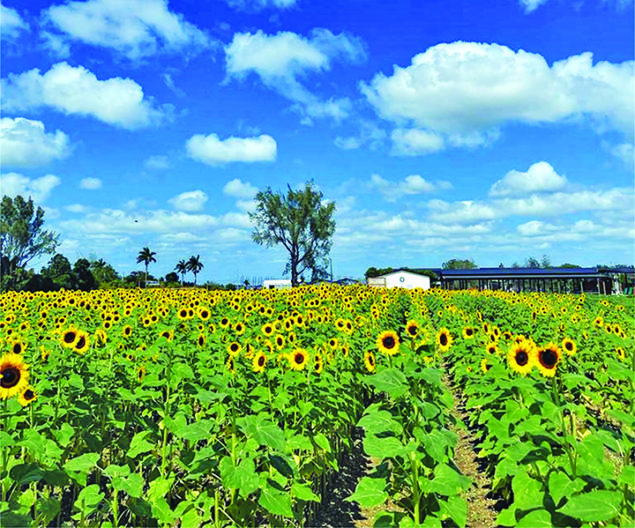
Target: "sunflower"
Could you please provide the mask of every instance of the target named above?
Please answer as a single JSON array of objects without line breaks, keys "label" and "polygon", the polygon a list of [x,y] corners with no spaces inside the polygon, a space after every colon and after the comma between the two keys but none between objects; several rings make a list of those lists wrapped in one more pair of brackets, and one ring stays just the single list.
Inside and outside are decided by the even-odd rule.
[{"label": "sunflower", "polygon": [[307,351],[301,348],[297,348],[292,351],[288,356],[290,366],[293,370],[297,370],[299,371],[304,369],[309,359],[309,355]]},{"label": "sunflower", "polygon": [[416,320],[409,320],[406,325],[406,335],[413,338],[416,337],[419,331],[419,326]]},{"label": "sunflower", "polygon": [[141,365],[137,370],[137,380],[140,382],[142,382],[144,378],[146,373],[146,369],[144,365]]},{"label": "sunflower", "polygon": [[399,352],[399,338],[396,332],[388,330],[381,333],[377,338],[376,344],[379,350],[387,355],[392,356]]},{"label": "sunflower", "polygon": [[261,327],[261,331],[265,336],[269,336],[273,334],[274,330],[274,326],[270,323],[266,323]]},{"label": "sunflower", "polygon": [[184,308],[182,308],[178,310],[177,314],[177,318],[181,320],[184,320],[188,318],[188,310]]},{"label": "sunflower", "polygon": [[201,333],[197,338],[196,342],[197,346],[197,347],[201,348],[205,345],[206,341],[206,339],[205,335]]},{"label": "sunflower", "polygon": [[15,354],[21,354],[25,351],[26,347],[24,343],[20,340],[16,340],[10,343],[11,352]]},{"label": "sunflower", "polygon": [[616,353],[618,357],[621,361],[623,361],[627,358],[626,357],[625,351],[623,347],[617,347],[616,349]]},{"label": "sunflower", "polygon": [[283,335],[280,334],[275,337],[275,344],[278,349],[282,349],[283,348],[285,343],[285,339]]},{"label": "sunflower", "polygon": [[28,405],[37,399],[37,394],[33,388],[28,386],[24,390],[19,393],[18,397],[18,401],[23,407]]},{"label": "sunflower", "polygon": [[524,341],[517,343],[511,347],[508,353],[507,358],[509,364],[512,369],[522,375],[528,374],[533,369],[533,348],[528,341]]},{"label": "sunflower", "polygon": [[225,329],[231,325],[230,321],[227,317],[223,317],[220,322],[219,325],[221,328]]},{"label": "sunflower", "polygon": [[235,366],[235,362],[234,357],[230,356],[227,361],[226,363],[226,367],[231,374],[234,375],[236,371]]},{"label": "sunflower", "polygon": [[575,355],[575,354],[577,350],[577,346],[575,342],[571,339],[567,337],[563,339],[562,343],[562,347],[565,351],[567,355],[571,356]]},{"label": "sunflower", "polygon": [[61,345],[66,348],[74,348],[75,342],[78,338],[78,331],[75,327],[71,327],[66,330],[62,332],[60,340]]},{"label": "sunflower", "polygon": [[453,339],[448,329],[444,327],[437,332],[436,337],[436,342],[438,347],[441,352],[447,352],[450,348],[453,342]]},{"label": "sunflower", "polygon": [[552,377],[555,375],[557,366],[561,358],[561,352],[557,345],[550,343],[542,348],[536,350],[535,354],[536,358],[536,365],[543,376]]},{"label": "sunflower", "polygon": [[498,353],[498,349],[496,343],[490,343],[486,345],[486,352],[493,355]]},{"label": "sunflower", "polygon": [[124,326],[121,332],[121,335],[124,337],[130,337],[132,334],[132,327],[129,325],[125,325],[127,326]]},{"label": "sunflower", "polygon": [[364,364],[368,372],[374,372],[376,368],[376,364],[375,357],[373,352],[369,350],[365,352],[364,357]]},{"label": "sunflower", "polygon": [[21,356],[12,353],[8,353],[0,357],[0,399],[7,399],[23,391],[28,385],[29,372],[28,367],[24,362]]},{"label": "sunflower", "polygon": [[259,352],[254,355],[252,362],[252,367],[253,371],[259,373],[264,371],[266,366],[267,358],[263,352]]},{"label": "sunflower", "polygon": [[244,334],[245,330],[245,325],[241,322],[237,322],[234,326],[234,330],[237,335],[241,335]]},{"label": "sunflower", "polygon": [[471,339],[475,336],[475,332],[474,328],[470,327],[466,327],[464,328],[463,329],[462,334],[465,339]]},{"label": "sunflower", "polygon": [[314,359],[314,363],[313,367],[315,373],[319,374],[322,372],[323,368],[323,360],[321,356],[322,355],[316,354]]},{"label": "sunflower", "polygon": [[230,343],[227,347],[227,351],[230,355],[231,357],[235,357],[239,355],[242,348],[240,344],[235,341]]},{"label": "sunflower", "polygon": [[88,333],[83,331],[78,331],[78,336],[75,342],[74,346],[74,350],[79,353],[82,354],[88,349],[90,344],[89,337]]},{"label": "sunflower", "polygon": [[603,318],[601,316],[597,316],[594,320],[592,324],[598,328],[602,328],[604,324]]},{"label": "sunflower", "polygon": [[210,319],[211,313],[209,309],[205,308],[200,308],[198,312],[198,316],[201,320],[206,321]]}]

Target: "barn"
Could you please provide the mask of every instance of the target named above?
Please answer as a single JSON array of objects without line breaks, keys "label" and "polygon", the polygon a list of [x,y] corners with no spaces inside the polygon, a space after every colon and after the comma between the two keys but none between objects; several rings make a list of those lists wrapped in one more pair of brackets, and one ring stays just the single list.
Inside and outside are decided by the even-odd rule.
[{"label": "barn", "polygon": [[367,280],[367,285],[375,287],[381,287],[392,288],[399,287],[409,289],[420,288],[425,290],[430,289],[431,285],[430,277],[410,271],[400,269],[375,277],[369,277]]}]

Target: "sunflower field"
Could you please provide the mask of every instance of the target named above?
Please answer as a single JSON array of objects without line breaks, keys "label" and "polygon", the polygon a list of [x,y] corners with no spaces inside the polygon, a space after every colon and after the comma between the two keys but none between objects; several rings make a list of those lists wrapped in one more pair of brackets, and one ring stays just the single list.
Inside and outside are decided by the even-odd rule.
[{"label": "sunflower field", "polygon": [[596,526],[632,526],[635,485],[635,368],[633,311],[626,298],[560,294],[429,290],[411,291],[321,285],[282,291],[209,292],[202,290],[102,290],[90,292],[12,293],[0,295],[0,526],[147,526],[312,526],[345,454],[354,449],[354,434],[363,434],[363,451],[373,464],[346,500],[373,511],[374,526],[466,526],[473,506],[468,497],[474,480],[463,472],[455,457],[460,430],[471,434],[473,452],[497,499],[496,524],[503,527]]}]

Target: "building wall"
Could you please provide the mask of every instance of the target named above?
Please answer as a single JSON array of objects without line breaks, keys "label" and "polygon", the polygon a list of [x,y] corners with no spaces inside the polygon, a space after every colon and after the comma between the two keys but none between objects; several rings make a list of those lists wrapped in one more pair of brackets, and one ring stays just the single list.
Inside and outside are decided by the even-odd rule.
[{"label": "building wall", "polygon": [[416,274],[405,271],[399,271],[393,273],[387,274],[377,278],[368,280],[368,284],[372,286],[384,286],[388,288],[402,287],[408,289],[420,288],[425,289],[430,289],[430,278],[426,276]]}]

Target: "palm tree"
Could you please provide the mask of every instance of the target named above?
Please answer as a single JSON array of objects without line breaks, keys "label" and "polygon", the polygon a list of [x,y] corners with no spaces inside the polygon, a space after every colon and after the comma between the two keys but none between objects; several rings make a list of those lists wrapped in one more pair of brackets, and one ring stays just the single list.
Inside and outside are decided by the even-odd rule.
[{"label": "palm tree", "polygon": [[200,261],[200,255],[190,257],[187,263],[187,269],[193,272],[194,276],[194,284],[196,285],[197,274],[199,273],[204,266]]},{"label": "palm tree", "polygon": [[157,253],[150,250],[149,247],[144,247],[139,253],[137,259],[137,263],[143,262],[145,265],[145,281],[144,286],[147,282],[148,268],[149,263],[157,261],[154,257]]},{"label": "palm tree", "polygon": [[181,276],[181,286],[183,285],[185,272],[186,273],[188,270],[188,263],[184,260],[180,260],[175,267],[175,269]]}]

